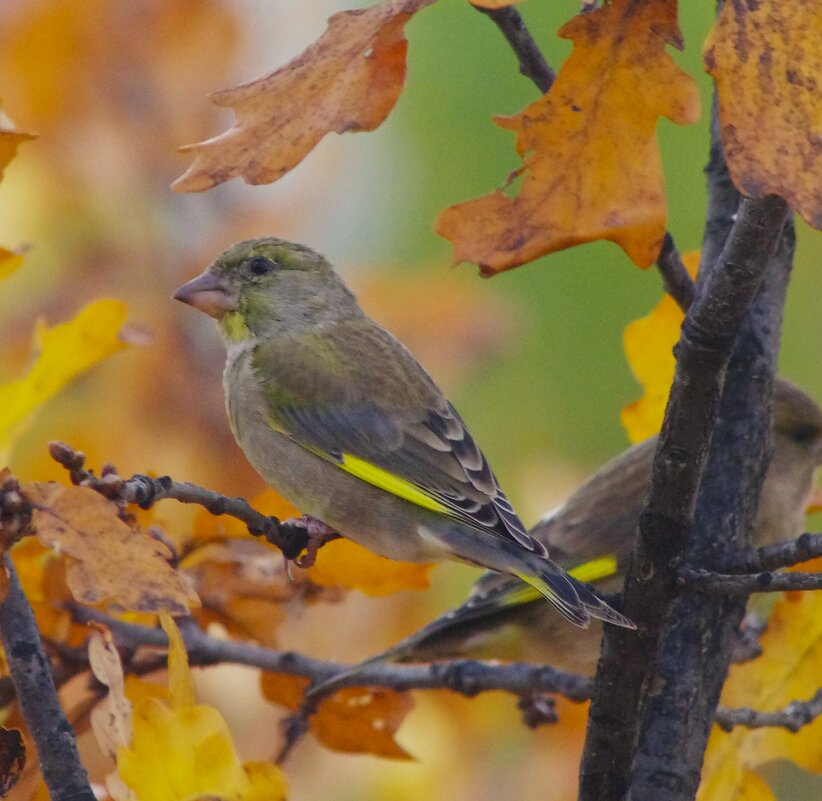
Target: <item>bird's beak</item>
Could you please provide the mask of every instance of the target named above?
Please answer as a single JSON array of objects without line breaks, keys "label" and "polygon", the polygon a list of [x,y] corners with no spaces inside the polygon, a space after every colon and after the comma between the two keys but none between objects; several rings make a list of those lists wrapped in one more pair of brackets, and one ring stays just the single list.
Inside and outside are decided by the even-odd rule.
[{"label": "bird's beak", "polygon": [[174,293],[173,298],[183,302],[203,312],[216,319],[220,318],[226,313],[237,309],[237,300],[227,283],[223,278],[210,271],[206,271],[185,284]]}]

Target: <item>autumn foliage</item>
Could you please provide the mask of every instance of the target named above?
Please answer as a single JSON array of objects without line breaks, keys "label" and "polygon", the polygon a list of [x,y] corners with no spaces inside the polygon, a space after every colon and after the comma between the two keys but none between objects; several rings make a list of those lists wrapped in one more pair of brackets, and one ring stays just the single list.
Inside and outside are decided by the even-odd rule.
[{"label": "autumn foliage", "polygon": [[[574,797],[587,706],[557,700],[558,722],[526,732],[509,698],[475,706],[448,693],[431,697],[385,687],[347,687],[321,700],[306,726],[320,749],[283,767],[273,763],[284,739],[275,722],[299,710],[310,681],[285,657],[272,669],[211,668],[218,658],[188,664],[192,629],[237,647],[237,665],[291,651],[328,663],[366,658],[433,616],[424,605],[434,566],[391,562],[341,538],[321,547],[313,564],[296,564],[225,509],[123,500],[127,476],[155,471],[244,498],[261,514],[281,522],[301,513],[264,485],[239,454],[224,423],[216,346],[170,308],[169,291],[230,241],[261,233],[310,232],[316,203],[300,188],[260,203],[257,188],[220,185],[238,176],[252,186],[277,182],[301,164],[321,172],[324,191],[348,166],[318,146],[327,134],[375,131],[400,102],[409,69],[406,30],[445,0],[389,0],[333,14],[319,38],[293,57],[300,3],[281,13],[275,46],[263,46],[266,74],[231,88],[236,53],[255,22],[213,0],[153,2],[126,10],[120,3],[45,1],[18,5],[0,25],[3,112],[23,125],[0,116],[0,197],[16,210],[0,228],[0,278],[4,292],[3,372],[0,377],[0,543],[34,612],[67,719],[83,739],[81,755],[100,798],[116,801],[264,801],[293,797],[285,777],[326,795],[339,778],[312,776],[319,761],[366,754],[403,763],[391,775],[380,761],[362,798],[472,797],[472,781],[498,757],[487,743],[504,718],[526,787],[551,775],[560,799]],[[700,118],[700,88],[668,50],[685,48],[675,0],[612,0],[571,13],[556,34],[573,45],[547,91],[515,114],[493,116],[494,124],[513,133],[518,167],[475,200],[454,195],[427,220],[460,261],[489,276],[586,243],[614,242],[638,268],[657,261],[677,192],[665,183],[657,130],[660,117],[684,127]],[[822,17],[816,4],[727,1],[708,33],[703,62],[716,86],[722,141],[734,186],[747,198],[779,194],[814,228],[822,227]],[[383,309],[389,323],[431,369],[460,388],[475,370],[513,352],[539,307],[523,308],[446,271],[441,257],[435,268],[361,275],[363,302]],[[822,642],[820,592],[786,592],[773,601],[759,658],[731,667],[721,704],[774,712],[818,692]],[[818,717],[799,731],[715,727],[705,757],[699,801],[775,799],[763,767],[782,759],[822,774]],[[650,311],[626,325],[622,345],[641,397],[612,405],[632,444],[659,432],[675,370],[674,350],[685,312],[666,294]],[[32,737],[14,698],[6,659],[0,666],[6,737],[0,737],[0,794],[21,801],[48,797]],[[461,12],[480,19],[472,4],[499,21],[512,2],[460,0]],[[569,490],[580,473],[545,462],[543,471]],[[235,115],[228,129],[192,145],[225,123],[202,96],[211,90],[214,105]],[[155,639],[125,646],[117,637],[139,630]],[[516,407],[519,388],[507,386],[500,404]],[[699,253],[682,256],[689,275],[697,277]],[[68,446],[47,447],[58,438],[86,452],[82,465]],[[549,413],[529,422],[537,442]],[[414,762],[425,745],[441,757]],[[626,261],[610,244],[602,258]],[[445,591],[445,605],[462,601],[460,593]],[[531,268],[551,282],[549,263]],[[59,73],[66,92],[49,87]],[[532,506],[549,504],[541,488]]]}]

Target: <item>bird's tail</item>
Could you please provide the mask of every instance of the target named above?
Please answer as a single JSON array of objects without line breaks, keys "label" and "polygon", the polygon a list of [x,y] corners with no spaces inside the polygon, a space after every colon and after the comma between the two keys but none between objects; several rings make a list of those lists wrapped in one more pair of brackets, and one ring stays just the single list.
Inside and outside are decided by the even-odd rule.
[{"label": "bird's tail", "polygon": [[553,604],[562,615],[573,624],[586,629],[592,616],[617,626],[633,629],[637,628],[634,623],[603,601],[584,581],[593,581],[613,574],[616,570],[608,567],[614,562],[611,556],[583,564],[573,572],[579,576],[569,575],[551,560],[542,560],[535,574],[516,573],[518,577],[532,587]]},{"label": "bird's tail", "polygon": [[[369,668],[388,662],[414,661],[421,646],[425,647],[441,635],[464,628],[472,622],[488,618],[503,611],[535,602],[546,596],[565,617],[577,625],[587,627],[590,616],[629,628],[635,628],[634,624],[602,601],[584,582],[593,582],[612,577],[618,573],[616,558],[610,555],[591,560],[571,568],[567,574],[553,563],[549,563],[553,570],[545,577],[523,577],[523,583],[506,583],[471,598],[462,605],[451,610],[386,650],[352,667],[317,688],[324,694],[332,690],[337,685],[347,684],[361,673],[366,674]],[[572,599],[558,603],[559,592],[563,592]]]}]

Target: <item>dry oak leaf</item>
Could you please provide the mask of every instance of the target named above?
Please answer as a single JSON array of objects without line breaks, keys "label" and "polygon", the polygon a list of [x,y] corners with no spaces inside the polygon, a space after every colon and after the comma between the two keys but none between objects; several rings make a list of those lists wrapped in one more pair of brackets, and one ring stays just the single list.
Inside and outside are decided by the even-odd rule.
[{"label": "dry oak leaf", "polygon": [[617,0],[598,9],[578,16],[560,28],[559,36],[573,40],[574,48],[547,94],[513,117],[494,117],[495,123],[516,133],[516,148],[523,161],[521,190],[512,198],[499,189],[484,197],[452,206],[439,214],[435,230],[454,245],[454,260],[477,263],[485,276],[515,267],[547,254],[593,240],[608,240],[620,245],[639,268],[651,265],[659,253],[668,218],[660,156],[654,132],[660,115],[680,124],[695,122],[699,113],[699,97],[695,83],[666,53],[667,44],[681,45],[674,0]]},{"label": "dry oak leaf", "polygon": [[[720,702],[727,707],[750,707],[760,711],[778,711],[794,701],[804,701],[814,696],[819,687],[819,666],[822,662],[822,594],[815,592],[787,592],[776,602],[768,621],[768,627],[761,639],[763,654],[755,660],[731,667]],[[814,773],[822,773],[822,717],[818,717],[795,734],[783,728],[748,729],[740,726],[727,733],[715,725],[706,751],[701,784],[697,801],[774,801],[774,794],[753,770],[774,760],[787,759]],[[800,570],[822,571],[822,558],[802,565]]]},{"label": "dry oak leaf", "polygon": [[75,598],[83,604],[109,600],[125,610],[146,612],[167,611],[176,614],[187,614],[190,607],[199,605],[197,597],[184,580],[168,563],[171,554],[166,546],[143,532],[131,528],[118,517],[117,507],[88,487],[65,487],[55,483],[35,483],[23,487],[23,494],[34,507],[32,521],[40,542],[67,556],[67,583]]},{"label": "dry oak leaf", "polygon": [[133,733],[131,721],[132,705],[125,694],[125,683],[122,663],[110,632],[102,626],[94,626],[90,634],[88,646],[89,664],[95,677],[108,688],[108,694],[92,711],[90,717],[91,727],[100,750],[110,758],[115,758],[119,748],[128,745],[131,741]]},{"label": "dry oak leaf", "polygon": [[325,544],[317,553],[316,562],[306,571],[309,579],[317,585],[325,587],[341,586],[350,589],[355,589],[369,596],[383,596],[403,590],[421,590],[430,587],[429,574],[434,565],[427,563],[411,563],[386,559],[347,539],[338,539]]},{"label": "dry oak leaf", "polygon": [[331,17],[325,34],[298,56],[279,70],[213,96],[215,104],[235,110],[236,122],[229,130],[207,141],[183,147],[181,151],[194,153],[194,160],[186,172],[171,185],[175,191],[203,191],[239,175],[249,184],[271,183],[293,169],[328,132],[371,131],[381,124],[396,104],[405,79],[407,42],[404,36],[404,26],[414,14],[435,0],[395,0],[367,8],[339,12]]},{"label": "dry oak leaf", "polygon": [[[655,435],[660,431],[675,370],[674,347],[678,341],[685,314],[669,295],[665,294],[655,308],[647,315],[628,324],[623,332],[623,348],[632,373],[643,389],[643,397],[623,407],[620,419],[631,443],[637,443]],[[699,266],[700,254],[697,250],[681,255],[685,266],[692,278],[696,278]]]},{"label": "dry oak leaf", "polygon": [[734,184],[745,195],[759,197],[769,194],[781,195],[812,226],[822,229],[822,8],[818,0],[784,3],[777,0],[734,0],[725,3],[707,40],[704,54],[706,69],[715,79],[718,93],[721,134],[726,161]]},{"label": "dry oak leaf", "polygon": [[[309,728],[320,743],[333,750],[348,753],[365,753],[398,760],[409,760],[414,758],[396,742],[394,737],[408,713],[414,708],[414,702],[410,695],[386,688],[371,688],[349,687],[321,700],[318,709],[309,719]],[[299,708],[308,682],[304,677],[265,672],[261,674],[261,692],[268,700],[295,711]]]}]

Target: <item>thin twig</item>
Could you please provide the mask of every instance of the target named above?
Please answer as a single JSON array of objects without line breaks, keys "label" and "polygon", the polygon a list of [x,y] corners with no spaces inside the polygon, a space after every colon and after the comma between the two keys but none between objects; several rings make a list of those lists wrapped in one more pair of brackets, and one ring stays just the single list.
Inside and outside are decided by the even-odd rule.
[{"label": "thin twig", "polygon": [[[589,698],[592,682],[590,678],[567,673],[549,667],[520,663],[497,664],[468,660],[417,665],[382,664],[366,668],[352,676],[350,682],[341,682],[340,686],[381,686],[401,691],[415,689],[448,689],[469,697],[485,691],[504,690],[519,695],[554,692],[577,702]],[[338,675],[351,672],[351,666],[314,659],[292,652],[282,652],[250,644],[212,638],[192,622],[180,621],[180,627],[191,663],[200,666],[228,663],[242,664],[270,671],[305,677],[316,683],[327,681]],[[169,642],[161,629],[123,622],[81,605],[72,605],[71,612],[79,622],[97,621],[109,628],[118,646],[133,649],[142,646],[165,648]]]},{"label": "thin twig", "polygon": [[737,575],[711,572],[699,569],[680,568],[678,572],[678,580],[681,585],[700,592],[722,595],[747,595],[753,593],[798,590],[813,590],[822,589],[822,573],[794,572],[772,572],[768,571],[752,574]]},{"label": "thin twig", "polygon": [[693,300],[695,293],[695,286],[684,264],[671,235],[666,232],[663,241],[663,245],[656,263],[658,269],[663,279],[666,292],[672,297],[683,311],[687,311]]},{"label": "thin twig", "polygon": [[489,9],[474,7],[479,11],[489,17],[497,26],[510,45],[517,57],[521,74],[531,80],[543,94],[547,93],[556,78],[556,74],[547,62],[527,28],[521,16],[517,10],[511,7],[507,7],[499,9]]},{"label": "thin twig", "polygon": [[812,698],[806,701],[793,701],[781,710],[773,712],[763,712],[748,708],[731,709],[720,707],[716,711],[715,722],[727,732],[738,726],[750,728],[781,727],[795,733],[811,723],[822,714],[822,688],[820,688]]},{"label": "thin twig", "polygon": [[731,573],[754,573],[768,571],[798,564],[822,556],[822,533],[803,533],[797,539],[782,543],[778,543],[762,547],[754,551],[740,554],[738,558],[722,566],[725,571]]},{"label": "thin twig", "polygon": [[303,520],[283,523],[275,517],[263,515],[254,509],[243,498],[231,498],[187,482],[176,482],[168,476],[153,478],[139,473],[128,479],[122,479],[111,465],[106,465],[99,477],[85,467],[85,455],[62,442],[51,442],[49,448],[52,458],[67,469],[73,484],[91,487],[111,500],[136,504],[146,510],[163,499],[173,499],[183,503],[198,504],[214,515],[229,515],[245,523],[252,534],[263,538],[280,549],[287,558],[295,560],[311,540],[310,524]]},{"label": "thin twig", "polygon": [[7,553],[4,560],[8,584],[8,594],[0,606],[0,635],[21,712],[37,749],[43,775],[52,801],[95,801],[95,796],[89,784],[87,773],[80,760],[74,732],[60,707],[49,660],[44,651],[33,611],[23,592],[11,560]]}]

